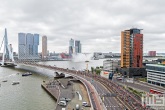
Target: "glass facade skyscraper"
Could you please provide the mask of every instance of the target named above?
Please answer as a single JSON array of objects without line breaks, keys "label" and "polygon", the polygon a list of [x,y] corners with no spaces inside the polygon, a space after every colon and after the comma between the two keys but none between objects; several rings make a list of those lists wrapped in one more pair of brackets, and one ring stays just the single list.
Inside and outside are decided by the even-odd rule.
[{"label": "glass facade skyscraper", "polygon": [[71,38],[69,42],[69,56],[71,57],[74,51],[74,40]]},{"label": "glass facade skyscraper", "polygon": [[79,40],[76,40],[75,43],[75,53],[81,53],[81,44]]},{"label": "glass facade skyscraper", "polygon": [[35,34],[27,33],[28,34],[24,33],[18,33],[18,58],[21,59],[39,59],[38,52],[39,38],[39,34]]}]

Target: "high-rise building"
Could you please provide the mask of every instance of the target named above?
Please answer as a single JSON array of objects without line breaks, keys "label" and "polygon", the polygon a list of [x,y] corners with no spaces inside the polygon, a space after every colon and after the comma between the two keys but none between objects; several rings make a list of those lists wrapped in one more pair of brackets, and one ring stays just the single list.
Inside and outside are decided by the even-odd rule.
[{"label": "high-rise building", "polygon": [[71,38],[69,42],[69,56],[71,57],[74,51],[74,40]]},{"label": "high-rise building", "polygon": [[132,29],[126,30],[121,32],[121,70],[120,72],[124,75],[122,76],[129,77],[146,77],[147,73],[144,67],[143,66],[142,62],[143,60],[143,34],[141,34],[141,29],[133,28]]},{"label": "high-rise building", "polygon": [[42,39],[42,58],[43,60],[46,55],[47,57],[47,36],[43,36]]},{"label": "high-rise building", "polygon": [[21,59],[37,59],[39,58],[38,53],[39,38],[39,34],[35,34],[27,33],[28,34],[22,33],[18,33],[18,49],[19,47],[18,52],[18,58]]},{"label": "high-rise building", "polygon": [[148,56],[156,56],[156,51],[149,51],[148,54]]},{"label": "high-rise building", "polygon": [[81,53],[81,44],[79,40],[75,40],[75,53]]},{"label": "high-rise building", "polygon": [[134,67],[142,67],[143,55],[143,34],[141,34],[141,29],[133,28],[132,29],[123,31],[121,33],[121,67],[125,68]]}]

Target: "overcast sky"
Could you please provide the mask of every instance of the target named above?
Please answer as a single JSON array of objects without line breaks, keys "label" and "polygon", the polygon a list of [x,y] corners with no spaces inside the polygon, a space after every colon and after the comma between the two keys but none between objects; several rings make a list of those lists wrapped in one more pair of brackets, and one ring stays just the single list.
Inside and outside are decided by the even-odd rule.
[{"label": "overcast sky", "polygon": [[82,52],[120,52],[120,35],[122,30],[129,29],[133,27],[143,29],[142,33],[144,34],[144,53],[151,50],[155,50],[158,52],[165,52],[165,0],[0,0],[0,36],[1,34],[0,44],[4,35],[4,29],[7,28],[8,34],[9,43],[13,44],[14,51],[18,51],[18,32],[31,33],[36,33],[40,34],[40,40],[39,51],[41,51],[41,37],[45,34],[48,38],[48,50],[58,52],[68,52],[68,48],[70,38],[81,41],[82,47]]}]

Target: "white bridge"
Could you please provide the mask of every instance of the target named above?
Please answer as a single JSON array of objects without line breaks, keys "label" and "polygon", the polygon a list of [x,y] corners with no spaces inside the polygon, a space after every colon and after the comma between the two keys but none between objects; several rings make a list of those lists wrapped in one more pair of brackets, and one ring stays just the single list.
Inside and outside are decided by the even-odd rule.
[{"label": "white bridge", "polygon": [[7,30],[5,27],[5,35],[4,35],[2,43],[0,49],[0,51],[3,46],[3,54],[1,62],[0,60],[0,65],[3,66],[7,66],[12,67],[16,66],[13,56],[13,51],[11,43],[10,45],[8,45]]}]

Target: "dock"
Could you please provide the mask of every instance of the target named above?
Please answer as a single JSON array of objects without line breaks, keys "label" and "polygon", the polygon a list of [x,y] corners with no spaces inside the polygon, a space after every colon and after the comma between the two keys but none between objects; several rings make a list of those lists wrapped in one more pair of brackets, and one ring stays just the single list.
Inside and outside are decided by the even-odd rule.
[{"label": "dock", "polygon": [[[55,110],[62,110],[62,108],[66,108],[67,110],[71,110],[75,109],[77,103],[78,104],[79,104],[81,109],[82,108],[85,110],[90,110],[90,107],[82,107],[82,104],[83,101],[91,103],[89,102],[89,98],[86,90],[84,85],[79,80],[72,78],[74,79],[66,78],[59,78],[61,79],[54,80],[47,82],[43,82],[45,83],[41,84],[42,88],[49,94],[51,95],[53,99],[57,102],[56,105],[56,106]],[[71,99],[71,101],[67,102],[67,105],[66,106],[62,106],[58,105],[58,104],[60,100],[60,98],[64,98],[62,97]],[[79,100],[79,97],[76,92],[79,91],[79,94],[81,94],[83,98],[83,100]]]},{"label": "dock", "polygon": [[54,100],[57,101],[60,95],[60,89],[58,85],[57,85],[53,82],[49,83],[47,83],[41,84],[41,86],[46,92],[47,90],[47,93],[51,95]]}]

